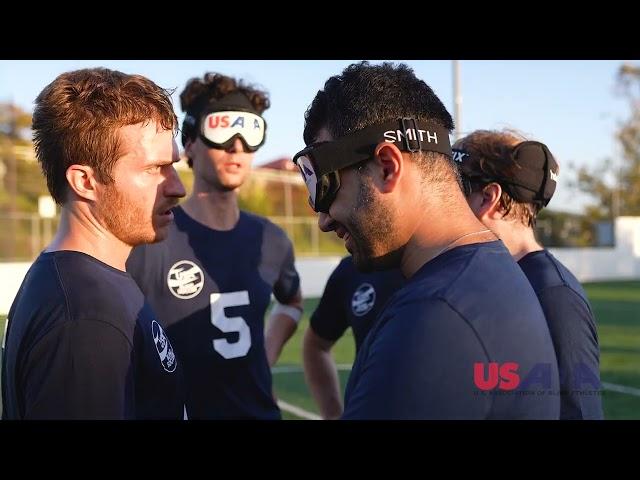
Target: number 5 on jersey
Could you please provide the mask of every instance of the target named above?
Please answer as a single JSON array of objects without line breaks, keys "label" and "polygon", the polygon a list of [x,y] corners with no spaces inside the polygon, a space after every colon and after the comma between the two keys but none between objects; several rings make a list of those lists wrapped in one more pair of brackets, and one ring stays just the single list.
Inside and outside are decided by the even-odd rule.
[{"label": "number 5 on jersey", "polygon": [[249,327],[244,319],[240,316],[234,317],[227,317],[224,311],[225,308],[230,307],[249,305],[250,303],[248,291],[237,291],[239,292],[217,293],[210,294],[211,318],[211,323],[225,333],[239,332],[239,341],[231,343],[226,339],[213,339],[213,348],[226,359],[236,358],[246,356],[251,346],[251,336]]}]

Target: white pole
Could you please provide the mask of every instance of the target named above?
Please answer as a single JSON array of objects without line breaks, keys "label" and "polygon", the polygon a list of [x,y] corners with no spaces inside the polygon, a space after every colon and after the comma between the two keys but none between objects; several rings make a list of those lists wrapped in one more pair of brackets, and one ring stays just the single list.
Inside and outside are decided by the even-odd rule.
[{"label": "white pole", "polygon": [[461,113],[462,101],[462,97],[460,91],[460,65],[458,60],[452,60],[453,72],[453,85],[454,107],[454,122],[455,126],[454,135],[454,139],[457,140],[462,136],[462,120]]}]

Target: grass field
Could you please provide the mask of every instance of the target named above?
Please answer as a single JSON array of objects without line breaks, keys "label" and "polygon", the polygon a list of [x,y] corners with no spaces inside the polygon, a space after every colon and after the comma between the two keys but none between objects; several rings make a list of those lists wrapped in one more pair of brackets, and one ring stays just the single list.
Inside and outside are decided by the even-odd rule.
[{"label": "grass field", "polygon": [[[603,394],[603,401],[606,419],[640,419],[640,281],[589,283],[583,284],[596,315],[601,352],[601,379],[606,388]],[[279,399],[308,413],[317,414],[317,409],[306,386],[301,366],[302,340],[304,331],[307,327],[309,314],[316,307],[317,299],[305,300],[305,314],[295,335],[286,346],[277,365],[274,369],[274,386]],[[339,365],[352,364],[355,353],[353,338],[350,329],[334,348],[334,358]],[[344,366],[339,372],[343,389],[349,374],[348,367]],[[301,416],[283,410],[283,417],[287,419],[297,419]],[[0,336],[4,331],[4,317],[0,317]],[[626,394],[609,389],[624,390]]]}]

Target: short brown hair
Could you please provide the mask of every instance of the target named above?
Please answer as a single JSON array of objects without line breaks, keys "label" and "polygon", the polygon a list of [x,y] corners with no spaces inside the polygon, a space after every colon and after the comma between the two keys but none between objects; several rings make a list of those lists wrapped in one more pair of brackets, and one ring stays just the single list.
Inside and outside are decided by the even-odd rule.
[{"label": "short brown hair", "polygon": [[66,171],[71,164],[87,165],[93,168],[99,181],[106,184],[114,181],[111,174],[116,161],[122,154],[118,128],[143,122],[155,121],[167,130],[177,131],[177,120],[170,98],[171,92],[157,86],[154,82],[140,75],[130,75],[104,68],[94,68],[67,72],[60,75],[41,92],[36,99],[32,125],[35,152],[47,181],[48,190],[59,205],[65,201],[67,184]]},{"label": "short brown hair", "polygon": [[472,191],[479,191],[492,182],[499,183],[502,188],[502,194],[500,200],[500,208],[506,218],[514,218],[526,226],[533,228],[541,206],[536,204],[519,202],[508,193],[508,187],[497,179],[515,177],[515,171],[521,167],[515,162],[511,152],[515,146],[527,140],[524,136],[515,130],[506,129],[501,131],[485,130],[477,130],[456,142],[452,148],[463,150],[470,155],[465,162],[465,172],[470,180]]}]

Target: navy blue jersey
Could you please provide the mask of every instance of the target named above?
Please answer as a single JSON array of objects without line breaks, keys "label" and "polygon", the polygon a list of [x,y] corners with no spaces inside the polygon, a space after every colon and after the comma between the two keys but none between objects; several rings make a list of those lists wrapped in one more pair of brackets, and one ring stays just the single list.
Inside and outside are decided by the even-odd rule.
[{"label": "navy blue jersey", "polygon": [[272,294],[282,303],[288,303],[296,294],[299,287],[299,278],[294,266],[293,248],[285,233],[266,219],[242,211],[235,227],[228,231],[213,230],[189,217],[179,206],[174,209],[175,220],[165,241],[135,248],[127,263],[127,269],[138,283],[165,328],[184,367],[187,395],[187,414],[189,418],[218,419],[244,418],[279,419],[280,412],[272,396],[272,381],[264,345],[264,316]]},{"label": "navy blue jersey", "polygon": [[2,374],[3,418],[12,419],[182,419],[184,415],[184,396],[180,367],[172,347],[137,285],[129,275],[83,253],[72,251],[43,252],[30,268],[10,309]]},{"label": "navy blue jersey", "polygon": [[518,263],[534,288],[546,317],[557,356],[560,378],[561,400],[560,419],[603,419],[602,401],[600,395],[599,350],[596,326],[594,316],[582,286],[571,272],[546,250],[531,252],[520,259]]},{"label": "navy blue jersey", "polygon": [[423,265],[389,301],[358,353],[345,393],[345,419],[557,419],[559,415],[559,382],[555,353],[543,312],[531,286],[501,241],[465,245],[449,250]]},{"label": "navy blue jersey", "polygon": [[316,334],[326,340],[335,341],[340,338],[348,327],[352,327],[357,352],[378,315],[391,295],[397,291],[404,283],[404,278],[399,269],[388,270],[369,273],[362,273],[356,269],[351,256],[347,256],[342,260],[329,277],[320,301],[310,320],[311,327]]}]

